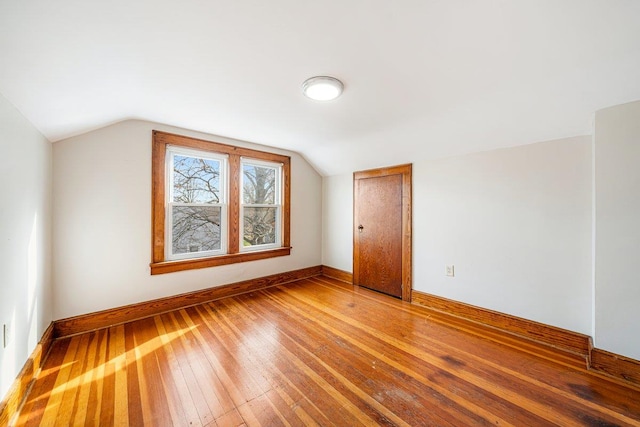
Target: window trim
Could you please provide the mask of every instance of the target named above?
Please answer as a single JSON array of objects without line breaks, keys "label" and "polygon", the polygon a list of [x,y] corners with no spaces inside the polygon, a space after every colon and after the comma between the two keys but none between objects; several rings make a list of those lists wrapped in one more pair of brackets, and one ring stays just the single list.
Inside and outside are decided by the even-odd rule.
[{"label": "window trim", "polygon": [[[261,151],[154,130],[152,140],[152,261],[150,265],[152,275],[193,269],[210,267],[290,255],[290,157],[278,154]],[[223,255],[177,260],[167,260],[165,251],[166,237],[165,231],[166,209],[166,153],[167,145],[228,155],[227,210],[227,253]],[[276,248],[240,252],[241,172],[241,156],[263,162],[282,163],[281,238],[281,246]]]}]

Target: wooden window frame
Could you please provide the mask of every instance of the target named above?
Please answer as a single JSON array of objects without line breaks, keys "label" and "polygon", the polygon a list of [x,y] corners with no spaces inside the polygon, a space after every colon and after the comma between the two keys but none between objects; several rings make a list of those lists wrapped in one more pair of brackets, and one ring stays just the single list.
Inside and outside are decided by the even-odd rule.
[{"label": "wooden window frame", "polygon": [[[152,261],[150,265],[152,275],[224,265],[290,255],[290,157],[272,153],[179,135],[154,130],[152,140]],[[165,255],[166,185],[166,152],[169,145],[228,155],[228,166],[227,253],[215,256],[166,261]],[[240,252],[240,237],[241,157],[282,164],[282,172],[281,247],[268,249]]]}]

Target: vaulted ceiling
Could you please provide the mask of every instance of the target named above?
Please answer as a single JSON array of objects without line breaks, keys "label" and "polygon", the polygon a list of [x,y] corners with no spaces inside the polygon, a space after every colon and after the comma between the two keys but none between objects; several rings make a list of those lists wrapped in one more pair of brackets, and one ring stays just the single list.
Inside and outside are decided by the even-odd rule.
[{"label": "vaulted ceiling", "polygon": [[[126,119],[144,119],[301,152],[322,174],[329,175],[380,166],[591,133],[591,114],[600,108],[640,99],[640,2],[635,0],[328,0],[315,2],[300,0],[180,0],[109,0],[0,0],[0,91],[52,142]],[[303,97],[300,86],[306,78],[316,75],[332,75],[344,81],[345,93],[335,102],[316,102]]]}]

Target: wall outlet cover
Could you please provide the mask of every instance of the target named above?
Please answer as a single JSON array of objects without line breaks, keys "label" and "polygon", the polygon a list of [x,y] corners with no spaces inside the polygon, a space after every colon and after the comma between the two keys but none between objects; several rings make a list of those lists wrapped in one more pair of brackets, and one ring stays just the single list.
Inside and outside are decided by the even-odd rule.
[{"label": "wall outlet cover", "polygon": [[446,276],[453,277],[454,277],[454,266],[452,265],[447,265],[446,268]]}]

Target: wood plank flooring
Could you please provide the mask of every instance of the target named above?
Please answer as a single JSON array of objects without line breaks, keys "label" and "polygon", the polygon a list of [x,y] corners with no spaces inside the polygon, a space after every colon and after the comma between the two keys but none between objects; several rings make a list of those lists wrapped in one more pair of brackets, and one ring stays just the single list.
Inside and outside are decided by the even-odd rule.
[{"label": "wood plank flooring", "polygon": [[325,277],[317,277],[156,316],[107,329],[57,340],[17,419],[16,425],[218,426],[381,425],[411,426],[542,425],[583,426],[640,425],[640,389],[586,370],[571,359],[556,361],[534,355],[536,349],[529,345],[517,346],[517,340],[500,342],[489,339],[491,331],[462,322],[451,322],[436,312],[344,284]]}]

